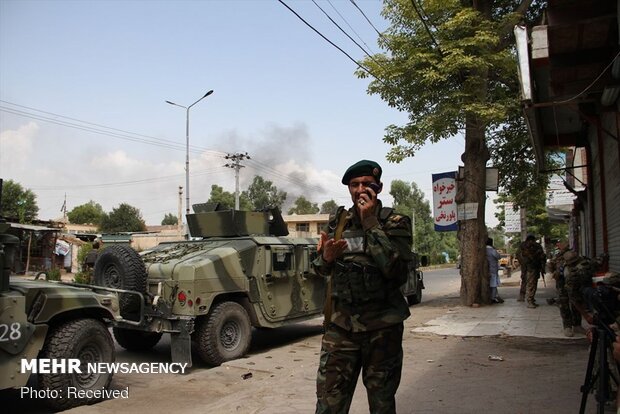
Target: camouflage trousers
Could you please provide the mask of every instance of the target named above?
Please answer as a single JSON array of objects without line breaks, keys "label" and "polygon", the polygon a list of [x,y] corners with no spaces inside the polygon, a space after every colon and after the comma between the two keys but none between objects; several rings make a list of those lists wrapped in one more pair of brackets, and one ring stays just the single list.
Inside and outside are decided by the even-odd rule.
[{"label": "camouflage trousers", "polygon": [[520,274],[521,281],[519,295],[519,300],[522,301],[525,299],[527,280],[527,269],[524,264],[521,267],[521,276]]},{"label": "camouflage trousers", "polygon": [[538,280],[540,274],[540,270],[536,269],[529,269],[528,267],[526,278],[526,285],[525,298],[528,303],[535,303],[535,295],[537,290]]},{"label": "camouflage trousers", "polygon": [[368,394],[369,412],[374,414],[395,413],[395,395],[401,379],[403,352],[402,348],[403,322],[386,328],[374,331],[354,333],[342,329],[332,323],[323,336],[317,380],[317,414],[335,414],[348,413],[360,372]]},{"label": "camouflage trousers", "polygon": [[565,280],[562,276],[560,279],[556,281],[556,287],[559,299],[558,300],[560,312],[563,324],[563,328],[568,328],[572,327],[581,326],[582,319],[581,315],[577,309],[570,303],[568,292],[565,285]]}]

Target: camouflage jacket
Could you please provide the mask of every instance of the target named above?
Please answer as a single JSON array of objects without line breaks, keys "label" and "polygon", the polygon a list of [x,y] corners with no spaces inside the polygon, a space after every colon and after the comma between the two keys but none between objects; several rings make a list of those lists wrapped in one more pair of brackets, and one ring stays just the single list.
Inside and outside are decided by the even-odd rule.
[{"label": "camouflage jacket", "polygon": [[570,301],[576,303],[584,303],[582,288],[587,287],[592,287],[592,279],[595,270],[593,264],[589,258],[581,257],[574,263],[565,265],[564,270],[565,285]]},{"label": "camouflage jacket", "polygon": [[565,264],[563,256],[566,252],[570,251],[570,247],[568,247],[559,250],[554,257],[550,262],[550,266],[549,271],[552,275],[553,279],[558,280],[563,279],[564,275],[564,270]]},{"label": "camouflage jacket", "polygon": [[539,271],[543,269],[546,261],[546,256],[540,244],[532,240],[527,240],[521,244],[517,252],[517,256],[520,263],[525,266],[529,270]]},{"label": "camouflage jacket", "polygon": [[[343,257],[339,258],[335,263],[327,264],[323,261],[321,251],[312,263],[317,273],[331,279],[333,307],[331,322],[344,329],[355,332],[370,331],[387,327],[401,322],[410,316],[408,305],[400,290],[400,286],[407,280],[409,263],[413,258],[411,247],[412,231],[409,217],[395,213],[391,208],[382,208],[379,203],[376,216],[369,217],[362,223],[354,207],[349,208],[343,238],[347,240],[348,247]],[[345,207],[340,207],[337,213],[331,216],[326,232],[333,238],[338,213]]]}]

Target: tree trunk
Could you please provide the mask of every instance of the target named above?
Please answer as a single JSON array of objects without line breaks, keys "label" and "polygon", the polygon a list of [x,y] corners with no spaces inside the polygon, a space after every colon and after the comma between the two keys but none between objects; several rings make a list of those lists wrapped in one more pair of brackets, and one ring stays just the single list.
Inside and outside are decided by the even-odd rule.
[{"label": "tree trunk", "polygon": [[[488,263],[486,257],[486,247],[487,234],[485,220],[485,214],[486,196],[485,192],[486,178],[486,163],[490,157],[485,138],[487,123],[474,113],[468,112],[465,118],[466,127],[465,134],[465,150],[461,157],[464,164],[464,177],[459,181],[456,200],[457,204],[466,203],[477,203],[477,219],[460,220],[458,234],[461,250],[461,284],[460,295],[463,305],[470,306],[474,304],[490,304],[489,274]],[[463,75],[466,80],[462,85],[476,103],[488,104],[488,69],[481,69]],[[475,0],[472,4],[473,8],[480,12],[486,19],[491,19],[491,8],[492,2],[487,0]]]},{"label": "tree trunk", "polygon": [[461,157],[464,164],[464,177],[458,182],[457,203],[477,203],[477,218],[459,221],[459,227],[458,236],[461,248],[461,286],[460,295],[463,304],[469,306],[473,304],[485,304],[490,302],[489,279],[488,263],[486,257],[486,247],[487,234],[485,222],[485,206],[486,196],[485,191],[486,165],[489,155],[485,139],[485,129],[473,115],[466,120],[465,151]]}]

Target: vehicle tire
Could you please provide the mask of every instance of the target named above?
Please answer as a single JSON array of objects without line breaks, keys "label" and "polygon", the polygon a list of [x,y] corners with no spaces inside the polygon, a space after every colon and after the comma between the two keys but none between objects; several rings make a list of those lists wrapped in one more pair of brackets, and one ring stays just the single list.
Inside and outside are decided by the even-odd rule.
[{"label": "vehicle tire", "polygon": [[410,306],[415,305],[420,303],[422,299],[422,286],[420,281],[419,280],[416,286],[416,292],[412,295],[408,296],[407,299],[408,303]]},{"label": "vehicle tire", "polygon": [[214,307],[206,317],[201,318],[197,324],[194,336],[197,352],[203,361],[212,366],[218,366],[226,361],[242,357],[247,353],[251,340],[251,326],[248,314],[242,306],[235,302],[222,302]]},{"label": "vehicle tire", "polygon": [[76,358],[81,360],[80,368],[81,373],[38,374],[38,384],[40,389],[58,390],[58,398],[49,398],[46,403],[52,408],[58,410],[64,410],[75,406],[93,403],[101,399],[86,395],[79,397],[68,395],[68,388],[76,387],[76,395],[80,396],[80,390],[100,390],[109,387],[113,374],[108,372],[104,373],[89,373],[85,363],[112,363],[115,359],[113,340],[104,323],[95,319],[78,319],[66,322],[54,328],[50,328],[39,358],[60,359]]},{"label": "vehicle tire", "polygon": [[145,351],[154,347],[160,340],[162,336],[162,333],[141,331],[132,329],[119,328],[113,327],[113,334],[116,341],[120,346],[129,351]]},{"label": "vehicle tire", "polygon": [[[128,246],[122,245],[111,245],[100,252],[95,264],[94,273],[94,277],[95,285],[119,289],[136,291],[142,293],[146,293],[146,283],[147,275],[144,263],[139,255],[135,250]],[[137,295],[127,294],[120,294],[119,301],[122,317],[132,318],[139,312],[140,306],[140,300]]]}]

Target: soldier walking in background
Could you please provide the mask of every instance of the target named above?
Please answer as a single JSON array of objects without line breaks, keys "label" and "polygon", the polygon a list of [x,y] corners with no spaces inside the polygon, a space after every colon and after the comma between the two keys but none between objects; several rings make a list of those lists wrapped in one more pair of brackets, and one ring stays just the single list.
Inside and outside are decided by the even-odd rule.
[{"label": "soldier walking in background", "polygon": [[565,286],[571,304],[584,318],[590,324],[594,323],[592,315],[587,308],[582,291],[583,288],[592,286],[592,277],[594,276],[595,268],[594,264],[590,259],[580,256],[575,251],[569,251],[563,254],[563,259],[565,264],[564,268]]},{"label": "soldier walking in background", "polygon": [[565,265],[564,254],[570,251],[567,242],[560,242],[558,245],[558,251],[550,263],[550,269],[553,278],[556,282],[556,288],[558,295],[558,302],[564,330],[564,335],[568,337],[572,337],[575,331],[581,331],[582,334],[586,332],[581,326],[582,317],[577,309],[571,304],[566,287],[566,278],[564,272]]},{"label": "soldier walking in background", "polygon": [[[341,182],[347,185],[354,205],[347,211],[341,206],[329,222],[328,233],[322,232],[318,247],[318,256],[313,263],[317,273],[328,278],[328,283],[325,314],[325,331],[322,341],[317,380],[317,400],[316,413],[348,413],[360,371],[368,394],[370,413],[395,413],[395,394],[400,383],[403,354],[402,346],[403,322],[410,314],[407,303],[399,288],[407,279],[409,262],[412,258],[411,245],[411,222],[408,217],[394,213],[391,208],[383,208],[376,195],[381,192],[381,168],[376,162],[363,160],[348,168]],[[342,229],[342,238],[337,237]]]},{"label": "soldier walking in background", "polygon": [[[522,264],[522,268],[521,287],[520,291],[523,292],[525,286],[525,296],[528,308],[535,308],[538,306],[535,301],[535,294],[537,289],[538,279],[545,266],[546,260],[546,256],[542,247],[536,240],[534,235],[528,235],[525,241],[520,246],[517,252],[519,260]],[[525,278],[522,274],[526,271]]]},{"label": "soldier walking in background", "polygon": [[527,265],[522,257],[521,253],[525,244],[524,240],[519,246],[515,254],[519,263],[521,273],[520,274],[520,278],[521,280],[519,294],[517,301],[520,302],[524,302],[525,300],[526,289],[527,281]]}]

